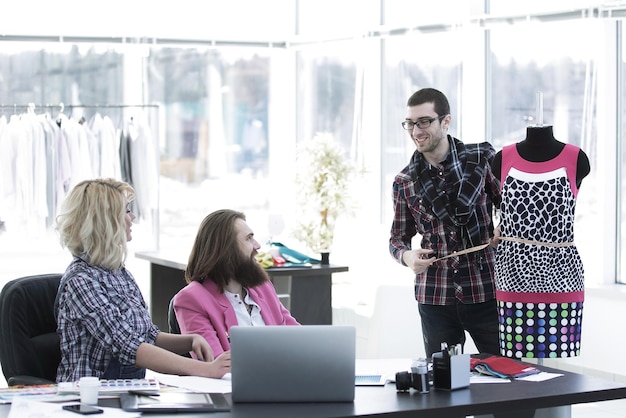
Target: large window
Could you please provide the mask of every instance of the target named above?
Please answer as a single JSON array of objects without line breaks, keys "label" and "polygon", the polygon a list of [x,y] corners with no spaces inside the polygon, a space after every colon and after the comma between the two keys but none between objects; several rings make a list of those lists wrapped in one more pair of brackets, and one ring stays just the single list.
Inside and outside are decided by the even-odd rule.
[{"label": "large window", "polygon": [[[604,221],[619,217],[626,219],[626,207],[622,204],[610,217],[605,207],[621,203],[615,192],[625,193],[626,123],[622,115],[626,92],[622,81],[621,107],[616,110],[609,89],[600,84],[612,77],[623,81],[626,64],[621,54],[619,78],[602,69],[616,67],[605,28],[616,22],[605,15],[589,17],[568,12],[569,8],[584,7],[583,0],[517,2],[503,0],[439,1],[425,8],[410,0],[376,0],[341,2],[330,0],[275,0],[271,17],[257,18],[269,7],[240,0],[206,17],[190,16],[184,29],[166,28],[161,36],[187,37],[190,42],[158,44],[165,39],[133,38],[131,44],[96,42],[3,42],[0,58],[0,106],[5,117],[21,112],[29,102],[46,106],[35,111],[58,115],[64,102],[64,115],[89,118],[98,111],[109,116],[120,129],[129,119],[128,109],[102,106],[146,103],[157,107],[150,117],[160,158],[159,211],[160,248],[187,251],[201,218],[214,208],[231,207],[245,211],[261,242],[268,238],[268,215],[282,213],[285,218],[285,235],[292,226],[288,185],[292,179],[294,146],[320,132],[331,132],[351,157],[369,169],[368,186],[358,192],[368,199],[355,220],[342,220],[337,237],[338,251],[350,265],[354,237],[377,243],[376,256],[387,257],[385,245],[391,218],[390,189],[394,176],[408,161],[415,148],[399,124],[406,112],[406,99],[416,90],[430,85],[443,91],[450,99],[453,119],[450,133],[466,142],[491,141],[497,149],[524,139],[526,127],[538,124],[537,92],[541,92],[543,124],[552,125],[557,139],[580,146],[590,159],[592,172],[583,181],[578,200],[576,240],[586,268],[588,281],[608,281],[597,269],[606,267],[596,261],[598,239],[604,253],[618,249],[616,263],[626,258],[626,221],[622,220],[617,229]],[[0,204],[0,230],[14,231],[4,198]],[[621,153],[615,159],[615,139],[606,128],[621,126]],[[8,22],[6,30],[24,34],[24,23]],[[143,231],[132,244],[139,250],[156,242],[139,242]],[[224,19],[228,10],[236,10],[240,20]],[[73,35],[90,31],[85,24],[71,30]],[[180,13],[192,2],[185,1],[171,13]],[[153,31],[157,25],[151,19],[145,27]],[[612,113],[617,120],[607,122],[606,113]],[[101,108],[77,107],[91,103]]]}]

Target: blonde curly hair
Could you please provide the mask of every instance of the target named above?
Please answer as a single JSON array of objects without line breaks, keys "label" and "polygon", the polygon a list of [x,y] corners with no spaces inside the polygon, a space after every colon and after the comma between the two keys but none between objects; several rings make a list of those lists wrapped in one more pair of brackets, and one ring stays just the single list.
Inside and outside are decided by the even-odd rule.
[{"label": "blonde curly hair", "polygon": [[60,213],[56,220],[56,228],[59,233],[62,246],[68,248],[72,255],[87,258],[89,263],[113,270],[122,267],[127,255],[127,240],[125,218],[128,203],[134,199],[135,193],[133,188],[128,183],[109,178],[82,181],[73,188],[64,200]]}]

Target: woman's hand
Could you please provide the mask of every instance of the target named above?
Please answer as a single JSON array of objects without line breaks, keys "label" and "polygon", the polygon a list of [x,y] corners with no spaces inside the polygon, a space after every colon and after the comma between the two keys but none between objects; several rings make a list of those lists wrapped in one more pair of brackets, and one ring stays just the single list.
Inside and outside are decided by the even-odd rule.
[{"label": "woman's hand", "polygon": [[222,378],[226,374],[231,372],[231,351],[226,351],[218,356],[216,359],[201,366],[201,372],[204,377],[217,378]]},{"label": "woman's hand", "polygon": [[136,363],[137,367],[144,367],[160,373],[171,374],[185,376],[197,376],[215,378],[221,378],[227,373],[231,372],[231,355],[230,351],[224,352],[214,360],[212,358],[212,352],[204,338],[196,334],[191,334],[184,337],[194,336],[199,338],[194,338],[194,344],[198,351],[193,351],[197,354],[200,353],[206,360],[209,355],[211,360],[202,361],[186,357],[148,343],[141,343],[137,351]]},{"label": "woman's hand", "polygon": [[205,338],[197,334],[191,334],[192,339],[191,344],[191,352],[193,352],[198,360],[208,362],[213,362],[214,358],[213,350],[205,339]]}]

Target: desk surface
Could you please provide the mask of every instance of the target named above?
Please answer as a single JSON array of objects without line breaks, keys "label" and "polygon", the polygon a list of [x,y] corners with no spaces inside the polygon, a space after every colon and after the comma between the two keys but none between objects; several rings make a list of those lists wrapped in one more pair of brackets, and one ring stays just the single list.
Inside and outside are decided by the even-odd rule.
[{"label": "desk surface", "polygon": [[[428,394],[420,394],[414,391],[407,393],[397,393],[394,384],[388,384],[384,387],[357,387],[354,403],[234,404],[230,412],[220,413],[211,413],[210,417],[221,418],[298,418],[381,417],[446,417],[489,414],[523,410],[531,408],[549,408],[567,405],[626,398],[626,385],[592,377],[548,368],[541,366],[543,370],[563,374],[564,376],[542,382],[529,382],[517,381],[504,384],[472,384],[469,388],[453,391],[433,390]],[[8,417],[9,405],[0,405],[0,418]],[[208,415],[186,413],[184,418],[195,418]],[[101,401],[105,407],[110,401]],[[155,414],[150,416],[165,416]]]}]

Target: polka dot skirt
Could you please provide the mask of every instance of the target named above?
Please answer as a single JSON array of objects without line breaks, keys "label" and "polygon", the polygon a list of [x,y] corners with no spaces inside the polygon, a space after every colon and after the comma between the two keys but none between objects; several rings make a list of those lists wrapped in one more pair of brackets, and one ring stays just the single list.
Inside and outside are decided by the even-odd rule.
[{"label": "polka dot skirt", "polygon": [[498,301],[500,351],[503,356],[514,358],[553,358],[578,356],[580,354],[583,302],[557,303],[526,303]]}]

